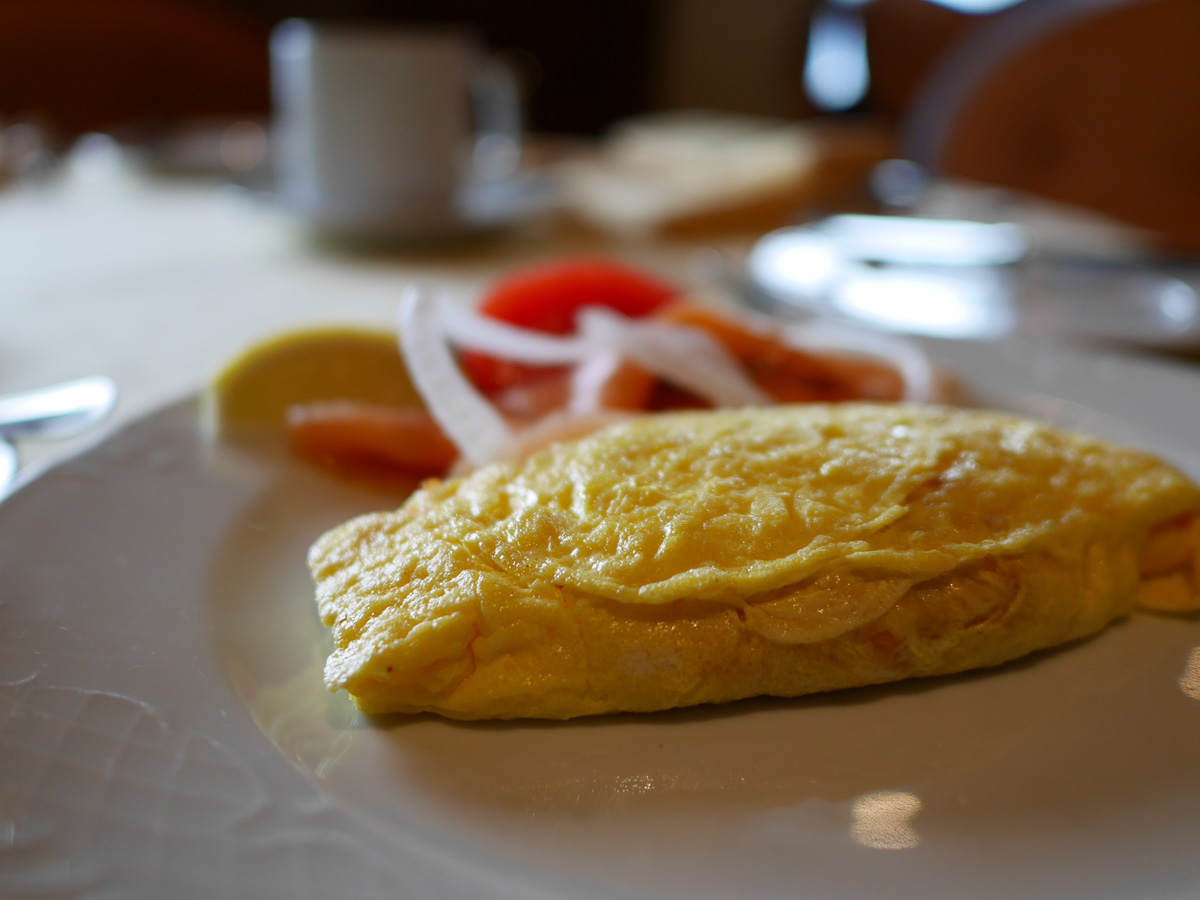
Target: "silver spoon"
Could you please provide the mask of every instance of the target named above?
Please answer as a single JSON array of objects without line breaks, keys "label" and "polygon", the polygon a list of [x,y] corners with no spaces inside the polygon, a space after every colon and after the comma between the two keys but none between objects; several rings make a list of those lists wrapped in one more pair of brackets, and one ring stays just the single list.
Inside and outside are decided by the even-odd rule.
[{"label": "silver spoon", "polygon": [[20,438],[57,439],[74,436],[101,422],[113,411],[118,395],[117,386],[112,379],[102,376],[93,376],[49,387],[0,396],[0,439],[13,440]]},{"label": "silver spoon", "polygon": [[3,499],[15,478],[18,467],[18,460],[16,451],[12,444],[0,439],[0,499]]}]

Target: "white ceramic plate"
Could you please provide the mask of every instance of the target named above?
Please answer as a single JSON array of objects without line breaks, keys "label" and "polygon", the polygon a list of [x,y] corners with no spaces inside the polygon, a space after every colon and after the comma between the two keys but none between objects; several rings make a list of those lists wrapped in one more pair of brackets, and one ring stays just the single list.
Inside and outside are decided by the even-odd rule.
[{"label": "white ceramic plate", "polygon": [[[1138,616],[1092,640],[986,673],[789,701],[761,700],[659,715],[610,717],[555,724],[457,724],[428,717],[368,721],[320,685],[320,664],[327,645],[313,608],[304,551],[321,530],[388,499],[343,487],[270,451],[210,446],[199,433],[194,403],[159,412],[25,485],[0,506],[0,897],[202,898],[703,898],[1133,900],[1200,896],[1200,622]],[[1200,375],[1172,366],[1042,350],[1016,343],[937,348],[983,398],[1149,447],[1200,476]]]}]

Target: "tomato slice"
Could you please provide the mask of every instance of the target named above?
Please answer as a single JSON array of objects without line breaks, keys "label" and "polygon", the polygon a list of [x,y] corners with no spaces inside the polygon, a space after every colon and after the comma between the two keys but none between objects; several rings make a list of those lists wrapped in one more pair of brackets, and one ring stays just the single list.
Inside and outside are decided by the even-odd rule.
[{"label": "tomato slice", "polygon": [[[676,288],[636,269],[602,259],[575,259],[525,269],[497,282],[478,308],[482,314],[522,327],[558,334],[572,334],[579,309],[589,306],[603,306],[633,317],[644,316],[654,312],[679,294]],[[489,394],[504,390],[545,374],[546,368],[498,359],[480,353],[469,352],[462,354],[462,363],[467,374],[479,389]]]}]

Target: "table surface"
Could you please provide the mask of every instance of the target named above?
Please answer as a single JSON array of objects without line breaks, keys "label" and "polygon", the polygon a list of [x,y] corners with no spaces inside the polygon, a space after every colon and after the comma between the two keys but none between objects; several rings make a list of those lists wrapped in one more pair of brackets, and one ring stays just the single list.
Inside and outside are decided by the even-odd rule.
[{"label": "table surface", "polygon": [[[287,329],[323,323],[358,323],[391,327],[403,287],[414,281],[437,284],[458,302],[472,303],[499,274],[539,261],[572,255],[607,256],[647,269],[689,290],[710,290],[712,250],[736,267],[752,249],[753,234],[700,240],[608,238],[570,226],[551,214],[528,218],[504,230],[442,245],[352,249],[325,244],[269,198],[217,178],[172,178],[150,175],[127,156],[99,156],[82,165],[64,165],[50,180],[0,189],[0,395],[96,374],[112,376],[122,394],[108,430],[201,389],[228,359],[256,340]],[[24,463],[72,451],[71,442],[24,442],[19,449]],[[1080,239],[1062,221],[1041,233]],[[1088,240],[1105,239],[1105,232],[1091,229]]]},{"label": "table surface", "polygon": [[[19,391],[98,373],[115,378],[122,394],[110,428],[200,389],[223,363],[256,339],[293,327],[331,322],[391,325],[403,286],[414,281],[440,284],[456,300],[469,303],[500,273],[541,260],[572,254],[620,258],[686,285],[699,244],[676,241],[613,242],[540,217],[499,232],[436,246],[349,251],[322,244],[299,223],[264,197],[217,180],[151,178],[124,164],[97,175],[62,172],[49,184],[8,188],[0,198],[0,393]],[[25,462],[65,449],[62,445],[27,442],[20,447]],[[725,241],[720,250],[736,257],[749,247],[749,239]]]}]

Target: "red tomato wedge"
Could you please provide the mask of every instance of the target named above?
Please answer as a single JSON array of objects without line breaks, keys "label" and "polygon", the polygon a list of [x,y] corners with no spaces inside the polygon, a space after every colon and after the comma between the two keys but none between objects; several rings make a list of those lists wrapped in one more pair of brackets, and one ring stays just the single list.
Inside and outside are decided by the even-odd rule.
[{"label": "red tomato wedge", "polygon": [[[644,316],[655,312],[679,294],[678,289],[647,274],[618,263],[597,259],[576,259],[525,269],[497,282],[478,307],[482,314],[517,326],[558,334],[574,332],[577,313],[586,306],[603,306],[632,317]],[[494,394],[546,374],[546,368],[497,359],[480,353],[468,352],[461,356],[464,369],[475,385],[486,394]]]}]

